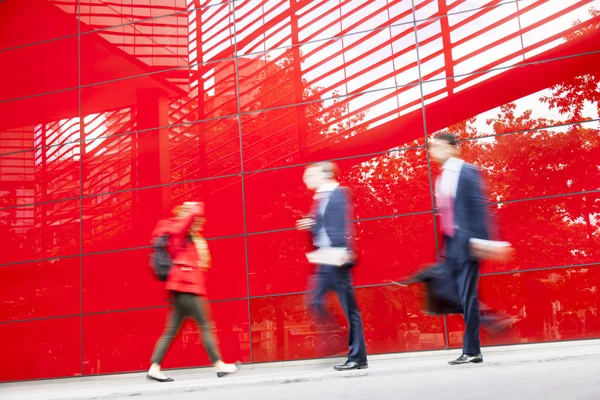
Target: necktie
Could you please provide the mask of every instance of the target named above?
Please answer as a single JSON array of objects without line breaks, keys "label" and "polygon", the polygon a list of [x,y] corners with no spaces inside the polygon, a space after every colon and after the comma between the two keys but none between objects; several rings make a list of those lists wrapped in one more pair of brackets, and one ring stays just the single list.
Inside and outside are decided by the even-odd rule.
[{"label": "necktie", "polygon": [[446,236],[453,237],[455,229],[454,220],[453,198],[450,194],[446,193],[447,194],[441,194],[440,198],[441,202],[440,206],[441,222],[441,230]]}]

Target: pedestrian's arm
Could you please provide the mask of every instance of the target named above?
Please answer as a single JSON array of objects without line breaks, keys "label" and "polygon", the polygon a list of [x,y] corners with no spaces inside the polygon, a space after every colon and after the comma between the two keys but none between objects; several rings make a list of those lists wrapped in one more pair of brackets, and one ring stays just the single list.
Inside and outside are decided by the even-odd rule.
[{"label": "pedestrian's arm", "polygon": [[350,241],[353,235],[352,226],[350,222],[352,210],[351,201],[351,196],[347,188],[342,188],[340,191],[340,204],[338,210],[339,213],[336,219],[338,221],[335,238],[331,238],[333,247],[350,247]]},{"label": "pedestrian's arm", "polygon": [[488,223],[489,225],[488,206],[487,201],[484,196],[485,190],[479,170],[475,169],[472,174],[470,195],[469,198],[469,208],[470,230],[470,239],[474,238],[479,239],[488,240],[489,238]]}]

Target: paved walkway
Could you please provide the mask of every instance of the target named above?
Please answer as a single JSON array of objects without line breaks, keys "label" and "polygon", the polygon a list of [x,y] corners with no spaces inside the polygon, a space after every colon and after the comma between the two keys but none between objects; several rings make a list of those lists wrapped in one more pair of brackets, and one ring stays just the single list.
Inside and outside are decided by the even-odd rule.
[{"label": "paved walkway", "polygon": [[[556,373],[556,379],[549,377],[551,384],[561,377],[560,368],[568,368],[568,372],[576,373],[573,366],[583,366],[595,376],[600,376],[600,340],[522,345],[488,348],[484,349],[484,363],[480,365],[458,366],[448,366],[447,361],[459,355],[457,350],[380,355],[370,357],[370,369],[340,373],[333,370],[331,366],[342,359],[315,360],[298,362],[274,363],[243,366],[238,374],[219,380],[210,368],[170,371],[170,375],[176,379],[174,383],[163,384],[146,381],[145,374],[128,374],[0,384],[1,399],[6,400],[20,399],[35,400],[117,399],[134,397],[153,398],[165,398],[173,396],[184,399],[190,398],[236,398],[235,392],[242,393],[249,399],[271,398],[266,391],[276,391],[281,399],[299,398],[303,386],[312,390],[321,386],[331,389],[341,385],[346,385],[348,381],[340,378],[366,377],[360,388],[364,389],[375,384],[374,390],[383,390],[382,385],[411,377],[409,384],[429,380],[437,385],[449,380],[448,385],[452,387],[452,380],[467,377],[454,370],[468,370],[475,374],[487,374],[501,370],[514,372],[518,370],[540,372],[540,364]],[[595,378],[595,388],[600,388],[600,380]],[[311,385],[301,385],[311,381]],[[589,398],[573,396],[569,398]],[[298,384],[286,386],[282,384]]]}]

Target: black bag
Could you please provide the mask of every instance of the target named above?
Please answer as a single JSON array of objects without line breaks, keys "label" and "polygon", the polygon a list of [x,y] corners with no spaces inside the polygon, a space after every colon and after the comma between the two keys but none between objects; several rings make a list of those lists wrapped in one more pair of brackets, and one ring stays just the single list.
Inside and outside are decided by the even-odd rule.
[{"label": "black bag", "polygon": [[446,264],[434,264],[420,271],[410,278],[408,283],[424,283],[425,287],[426,308],[426,312],[431,315],[458,314],[462,314],[462,307],[457,284],[452,277],[450,267]]},{"label": "black bag", "polygon": [[168,251],[168,243],[169,235],[165,234],[154,239],[152,244],[153,248],[150,258],[150,263],[158,279],[163,282],[167,280],[172,264],[172,259]]}]

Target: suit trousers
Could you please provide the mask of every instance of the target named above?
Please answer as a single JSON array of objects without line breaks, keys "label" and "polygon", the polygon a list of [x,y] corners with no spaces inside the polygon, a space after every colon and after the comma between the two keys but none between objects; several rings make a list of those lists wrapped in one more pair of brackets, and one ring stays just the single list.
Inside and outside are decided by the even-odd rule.
[{"label": "suit trousers", "polygon": [[481,320],[478,296],[479,264],[477,261],[458,262],[447,260],[453,276],[454,280],[457,284],[459,296],[462,308],[465,325],[465,330],[463,338],[463,354],[474,355],[480,353],[480,330]]},{"label": "suit trousers", "polygon": [[362,319],[355,296],[350,269],[347,267],[337,267],[333,266],[319,265],[311,283],[311,291],[309,301],[309,307],[321,321],[333,321],[332,317],[326,309],[324,305],[324,297],[328,291],[335,291],[341,304],[349,325],[349,346],[348,361],[355,362],[366,362],[367,358]]},{"label": "suit trousers", "polygon": [[155,348],[151,361],[153,363],[161,364],[168,349],[173,339],[178,333],[185,318],[189,317],[194,318],[199,329],[201,330],[204,348],[208,354],[210,359],[213,364],[221,359],[214,333],[214,326],[210,316],[210,310],[206,297],[195,295],[196,294],[175,292],[173,299],[173,309],[168,319],[164,332],[158,341]]}]

